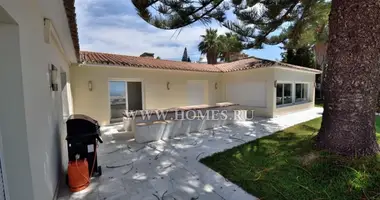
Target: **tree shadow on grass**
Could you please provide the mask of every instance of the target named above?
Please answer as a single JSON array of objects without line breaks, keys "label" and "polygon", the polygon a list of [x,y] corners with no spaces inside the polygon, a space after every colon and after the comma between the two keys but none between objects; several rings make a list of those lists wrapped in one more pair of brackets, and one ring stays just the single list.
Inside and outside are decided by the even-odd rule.
[{"label": "tree shadow on grass", "polygon": [[376,156],[357,159],[343,157],[314,149],[314,142],[313,137],[318,131],[319,126],[318,122],[312,123],[307,122],[266,137],[253,141],[201,160],[201,162],[210,167],[232,182],[238,185],[251,194],[262,199],[373,199],[380,198],[380,157]]}]

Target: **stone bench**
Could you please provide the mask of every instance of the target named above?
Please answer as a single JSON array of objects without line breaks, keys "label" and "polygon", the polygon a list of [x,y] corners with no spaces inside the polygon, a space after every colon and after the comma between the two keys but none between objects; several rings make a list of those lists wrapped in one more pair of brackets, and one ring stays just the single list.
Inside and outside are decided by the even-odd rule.
[{"label": "stone bench", "polygon": [[140,123],[136,124],[136,128],[134,132],[135,140],[138,143],[145,143],[155,141],[157,141],[161,139],[163,134],[164,134],[167,124],[167,122],[165,121],[154,121],[156,122],[148,123]]},{"label": "stone bench", "polygon": [[167,140],[174,137],[181,135],[185,135],[193,133],[201,133],[206,130],[213,130],[217,128],[234,124],[239,121],[245,121],[247,118],[247,110],[234,110],[230,109],[225,112],[218,112],[214,119],[210,116],[208,120],[202,116],[194,115],[189,117],[193,120],[184,119],[174,120],[155,120],[155,119],[141,123],[141,119],[138,120],[130,118],[124,118],[124,127],[126,131],[134,133],[135,138],[136,142],[141,143],[145,143],[162,139],[163,140]]}]

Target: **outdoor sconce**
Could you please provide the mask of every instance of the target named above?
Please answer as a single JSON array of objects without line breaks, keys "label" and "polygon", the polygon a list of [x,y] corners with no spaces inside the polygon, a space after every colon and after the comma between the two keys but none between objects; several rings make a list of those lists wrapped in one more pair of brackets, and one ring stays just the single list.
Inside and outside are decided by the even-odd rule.
[{"label": "outdoor sconce", "polygon": [[50,82],[51,90],[54,91],[58,91],[58,70],[54,65],[50,65],[50,70],[49,68],[50,74]]},{"label": "outdoor sconce", "polygon": [[166,84],[167,90],[170,90],[170,82],[167,82]]},{"label": "outdoor sconce", "polygon": [[278,80],[274,81],[274,86],[276,89],[277,85],[277,81]]},{"label": "outdoor sconce", "polygon": [[93,85],[92,81],[88,81],[88,87],[89,91],[92,91],[93,89]]},{"label": "outdoor sconce", "polygon": [[219,89],[218,88],[218,83],[216,81],[214,88],[215,86],[215,90]]}]

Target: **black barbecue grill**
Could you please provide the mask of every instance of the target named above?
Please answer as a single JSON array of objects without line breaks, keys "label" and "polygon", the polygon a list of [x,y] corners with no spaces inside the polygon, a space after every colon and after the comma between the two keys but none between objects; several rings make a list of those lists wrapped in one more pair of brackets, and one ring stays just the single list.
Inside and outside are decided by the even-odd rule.
[{"label": "black barbecue grill", "polygon": [[69,161],[75,161],[78,159],[86,159],[88,163],[89,173],[90,175],[93,170],[93,176],[100,176],[102,172],[101,171],[101,166],[98,166],[96,151],[97,146],[98,142],[103,143],[101,136],[100,127],[97,121],[85,115],[76,115],[71,115],[66,122],[67,130],[67,136],[66,138],[68,146],[68,153]]}]

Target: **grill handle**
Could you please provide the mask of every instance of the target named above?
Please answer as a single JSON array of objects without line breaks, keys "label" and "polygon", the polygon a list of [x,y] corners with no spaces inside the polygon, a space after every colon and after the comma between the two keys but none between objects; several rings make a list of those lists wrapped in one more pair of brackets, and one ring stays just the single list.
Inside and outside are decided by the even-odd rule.
[{"label": "grill handle", "polygon": [[97,134],[97,139],[100,143],[104,143],[103,142],[102,138],[98,135]]}]

